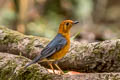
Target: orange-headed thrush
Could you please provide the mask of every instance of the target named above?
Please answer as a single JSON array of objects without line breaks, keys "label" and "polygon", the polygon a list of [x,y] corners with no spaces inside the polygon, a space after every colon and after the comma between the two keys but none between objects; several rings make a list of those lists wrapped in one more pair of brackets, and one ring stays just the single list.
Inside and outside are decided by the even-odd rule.
[{"label": "orange-headed thrush", "polygon": [[[44,60],[42,61],[46,60],[52,69],[55,74],[54,69],[52,65],[52,62],[55,61],[59,60],[60,59],[65,56],[65,54],[69,51],[70,45],[70,30],[73,24],[75,24],[80,23],[78,21],[66,20],[65,20],[60,24],[58,32],[55,38],[41,51],[40,55],[34,58],[33,61],[32,61],[25,66],[25,68],[29,66],[34,63],[38,62],[40,60]],[[63,72],[57,64],[55,62],[55,65],[61,72],[63,75]]]}]

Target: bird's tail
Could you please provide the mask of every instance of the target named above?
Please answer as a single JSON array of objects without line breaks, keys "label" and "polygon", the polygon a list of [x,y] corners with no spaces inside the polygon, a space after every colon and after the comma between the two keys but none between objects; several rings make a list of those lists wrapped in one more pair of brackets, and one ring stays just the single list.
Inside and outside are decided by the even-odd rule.
[{"label": "bird's tail", "polygon": [[26,68],[32,64],[36,63],[37,62],[41,59],[41,56],[38,56],[34,58],[30,63],[26,64],[24,68],[26,69]]}]

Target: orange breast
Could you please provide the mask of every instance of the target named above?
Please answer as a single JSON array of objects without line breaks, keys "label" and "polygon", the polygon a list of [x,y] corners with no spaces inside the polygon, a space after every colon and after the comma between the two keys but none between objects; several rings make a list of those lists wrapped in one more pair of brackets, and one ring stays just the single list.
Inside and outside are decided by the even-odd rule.
[{"label": "orange breast", "polygon": [[50,59],[53,59],[58,60],[65,56],[65,55],[69,50],[70,45],[68,43],[66,46],[59,51],[55,53],[53,53],[55,54],[51,56]]},{"label": "orange breast", "polygon": [[70,45],[70,41],[68,41],[66,45],[59,51],[53,54],[50,58],[51,59],[58,60],[65,56],[65,54],[69,51]]}]

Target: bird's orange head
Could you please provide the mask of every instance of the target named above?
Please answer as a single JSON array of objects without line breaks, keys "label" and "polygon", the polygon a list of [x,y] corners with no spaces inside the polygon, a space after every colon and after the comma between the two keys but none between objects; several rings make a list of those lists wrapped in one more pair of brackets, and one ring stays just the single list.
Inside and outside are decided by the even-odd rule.
[{"label": "bird's orange head", "polygon": [[69,33],[71,28],[73,24],[75,24],[80,23],[78,21],[66,20],[65,20],[62,22],[61,23],[59,27],[58,33],[65,34]]}]

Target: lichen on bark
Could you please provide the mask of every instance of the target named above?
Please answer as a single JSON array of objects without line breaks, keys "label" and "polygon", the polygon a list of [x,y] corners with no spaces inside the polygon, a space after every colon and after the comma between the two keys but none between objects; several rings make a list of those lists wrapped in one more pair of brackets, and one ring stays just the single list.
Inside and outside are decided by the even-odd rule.
[{"label": "lichen on bark", "polygon": [[35,64],[30,67],[26,69],[24,69],[25,64],[30,61],[31,60],[29,60],[26,58],[22,56],[18,56],[6,53],[0,53],[0,80],[41,80],[45,79],[48,80],[46,79],[51,79],[50,73],[48,73],[47,69],[46,69],[43,67],[37,64]]},{"label": "lichen on bark", "polygon": [[[45,46],[49,41],[48,39],[40,37],[31,36],[27,36],[15,31],[8,29],[4,27],[0,27],[0,80],[5,80],[9,78],[9,80],[79,80],[79,79],[83,80],[87,79],[92,80],[109,80],[107,79],[114,80],[119,80],[120,78],[120,74],[118,73],[82,73],[78,75],[60,75],[50,74],[45,68],[38,64],[34,64],[29,67],[25,70],[23,68],[26,63],[30,61],[31,60],[26,59],[25,57],[32,59],[36,56],[39,55],[40,52]],[[74,70],[82,72],[120,72],[120,63],[119,65],[120,59],[120,39],[115,39],[117,40],[107,40],[102,42],[86,43],[81,43],[74,41],[72,41],[71,46],[71,48],[68,54],[62,59],[58,61],[59,66],[63,69],[66,70]],[[4,52],[10,52],[8,53],[2,53]],[[17,55],[12,55],[12,54],[16,54]],[[47,64],[43,64],[41,65],[45,65]]]},{"label": "lichen on bark", "polygon": [[[66,70],[74,70],[82,72],[119,72],[120,70],[119,65],[120,67],[119,61],[120,63],[120,39],[115,39],[117,40],[107,40],[102,42],[86,43],[80,43],[75,41],[71,41],[71,48],[69,52],[64,58],[58,61],[59,66],[63,69]],[[32,59],[36,56],[40,54],[41,51],[46,45],[49,41],[48,39],[40,37],[31,36],[27,36],[15,31],[8,29],[4,27],[0,27],[0,51],[3,52],[9,52],[13,54],[19,55],[21,52],[22,56],[24,56],[28,58]],[[46,65],[46,63],[41,64],[44,65]],[[10,36],[10,41],[9,41],[8,42],[9,38]],[[9,36],[9,37],[7,37],[5,36]],[[6,41],[5,43],[3,42]]]}]

